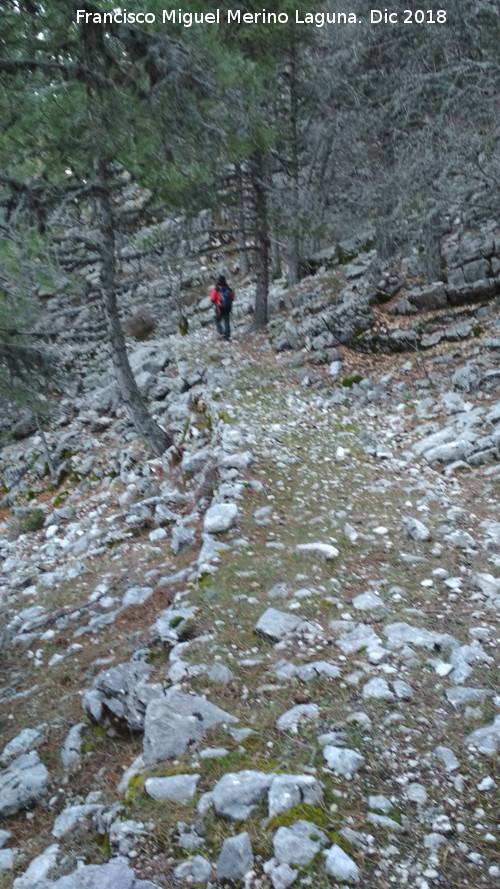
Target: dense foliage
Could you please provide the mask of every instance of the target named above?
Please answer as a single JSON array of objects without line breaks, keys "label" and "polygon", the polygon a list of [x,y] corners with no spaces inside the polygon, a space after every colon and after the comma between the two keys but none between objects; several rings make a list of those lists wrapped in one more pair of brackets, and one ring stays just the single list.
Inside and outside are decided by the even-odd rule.
[{"label": "dense foliage", "polygon": [[[236,238],[253,240],[257,288],[255,324],[266,324],[268,272],[285,270],[291,283],[297,280],[301,260],[326,241],[348,235],[368,224],[375,227],[377,246],[382,255],[413,245],[424,254],[429,278],[439,276],[439,238],[456,213],[492,214],[498,206],[500,177],[498,108],[500,12],[491,0],[449,0],[439,15],[405,14],[406,2],[395,0],[390,10],[398,15],[398,24],[369,22],[371,5],[365,0],[356,3],[357,24],[295,24],[295,5],[285,0],[276,7],[289,21],[277,25],[266,22],[259,3],[209,3],[193,0],[189,15],[220,11],[220,25],[190,25],[179,15],[162,24],[164,4],[151,0],[147,10],[155,23],[93,22],[116,8],[109,0],[82,3],[71,0],[8,0],[3,11],[0,44],[0,111],[4,127],[0,151],[0,222],[6,262],[2,274],[1,313],[10,315],[13,300],[28,301],[37,290],[36,278],[53,274],[46,261],[46,242],[63,222],[68,206],[82,208],[87,220],[108,231],[109,239],[97,238],[113,271],[116,226],[111,199],[116,170],[125,168],[163,210],[188,213],[225,202],[233,213]],[[235,21],[237,11],[257,17],[254,25]],[[25,252],[27,231],[30,256],[29,263],[20,257],[19,243]],[[130,2],[128,13],[144,11],[142,3]],[[343,4],[328,4],[329,16],[336,16]],[[90,21],[77,23],[77,9],[85,11]],[[314,7],[308,2],[301,6],[301,17]],[[114,287],[113,275],[107,280],[110,298]],[[226,173],[223,191],[216,185]]]}]

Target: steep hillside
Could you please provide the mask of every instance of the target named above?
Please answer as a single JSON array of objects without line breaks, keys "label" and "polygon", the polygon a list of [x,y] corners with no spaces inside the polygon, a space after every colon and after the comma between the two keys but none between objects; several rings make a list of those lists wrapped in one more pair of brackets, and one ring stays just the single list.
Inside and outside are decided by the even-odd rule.
[{"label": "steep hillside", "polygon": [[[173,431],[177,445],[161,459],[150,459],[120,408],[105,349],[77,343],[78,329],[53,301],[47,307],[65,334],[58,342],[71,364],[59,419],[46,435],[54,470],[51,484],[43,441],[38,433],[3,448],[0,456],[5,488],[2,523],[0,592],[3,624],[0,703],[2,736],[0,885],[6,889],[49,889],[244,885],[249,887],[328,886],[494,887],[500,876],[498,821],[500,534],[500,399],[497,240],[491,252],[475,270],[492,283],[492,293],[465,300],[453,305],[450,280],[433,293],[438,305],[417,304],[418,274],[403,266],[373,283],[374,254],[314,275],[290,291],[276,284],[270,338],[250,334],[251,282],[240,283],[232,344],[218,341],[205,298],[194,292],[187,337],[165,331],[156,308],[157,329],[145,343],[129,342],[134,372],[155,416]],[[421,313],[401,316],[408,304]]]}]

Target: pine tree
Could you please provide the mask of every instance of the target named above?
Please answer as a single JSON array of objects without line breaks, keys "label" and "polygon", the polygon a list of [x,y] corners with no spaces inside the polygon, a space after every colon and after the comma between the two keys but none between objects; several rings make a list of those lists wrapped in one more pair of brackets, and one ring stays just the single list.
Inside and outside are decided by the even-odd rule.
[{"label": "pine tree", "polygon": [[[116,221],[112,201],[113,177],[117,165],[131,172],[139,182],[151,188],[170,207],[181,200],[187,209],[197,189],[199,195],[212,177],[214,150],[205,161],[200,146],[217,133],[218,115],[216,97],[210,87],[210,58],[217,58],[217,67],[223,67],[224,53],[216,54],[202,31],[184,32],[116,24],[74,24],[77,5],[70,0],[54,0],[49,4],[34,0],[9,7],[0,59],[2,113],[7,121],[6,138],[0,151],[0,183],[11,226],[24,212],[37,219],[42,230],[49,225],[52,210],[72,200],[85,201],[94,206],[99,235],[90,245],[100,253],[102,290],[116,374],[123,400],[138,432],[158,455],[172,443],[169,435],[150,419],[130,369],[116,303]],[[79,3],[77,7],[93,14],[114,9],[112,2]],[[159,2],[149,6],[161,11]]]}]

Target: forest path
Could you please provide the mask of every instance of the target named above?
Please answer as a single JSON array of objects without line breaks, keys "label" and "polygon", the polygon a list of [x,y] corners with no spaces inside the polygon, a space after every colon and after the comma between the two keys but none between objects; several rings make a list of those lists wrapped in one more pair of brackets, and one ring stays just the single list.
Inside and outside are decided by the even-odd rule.
[{"label": "forest path", "polygon": [[[101,544],[81,568],[71,553],[76,521],[61,517],[55,527],[12,545],[12,571],[22,579],[27,565],[37,586],[13,586],[10,600],[20,610],[35,601],[41,612],[26,616],[21,645],[8,649],[1,704],[7,740],[26,726],[41,728],[37,749],[51,776],[45,803],[9,819],[14,842],[23,849],[19,867],[58,842],[56,876],[73,871],[78,861],[105,863],[111,853],[130,855],[136,875],[166,889],[192,877],[210,887],[229,873],[247,875],[246,886],[284,889],[293,882],[318,889],[351,881],[365,887],[426,889],[434,884],[494,887],[499,875],[497,805],[499,589],[498,464],[452,471],[428,463],[414,449],[417,442],[457,421],[444,409],[449,402],[470,417],[476,408],[448,389],[445,377],[430,388],[419,358],[410,369],[404,355],[391,360],[343,354],[347,377],[334,381],[327,366],[307,368],[298,352],[277,356],[264,338],[248,337],[227,345],[203,328],[173,342],[175,357],[185,369],[209,368],[185,437],[185,459],[217,462],[219,476],[210,508],[205,514],[193,502],[198,470],[138,462],[114,486],[95,480],[86,492],[69,495],[66,502],[77,510],[84,541]],[[151,713],[177,690],[214,703],[229,716],[184,746],[192,716],[170,713],[157,734]],[[76,770],[61,767],[61,749],[70,729],[83,722]],[[147,777],[180,782],[180,799],[158,800],[148,792]],[[146,764],[142,756],[174,738],[180,751]],[[172,525],[188,532],[189,546],[174,553]],[[166,527],[150,528],[153,507],[167,517]],[[109,723],[100,705],[122,714],[121,726]],[[75,805],[93,808],[74,825]],[[206,524],[213,509],[226,528]],[[12,873],[0,877],[0,889],[11,889]],[[33,889],[26,878],[14,889]],[[58,559],[52,583],[48,566]]]},{"label": "forest path", "polygon": [[[262,484],[239,500],[238,526],[212,583],[208,581],[202,595],[212,615],[216,608],[218,655],[245,666],[239,713],[249,712],[263,742],[254,745],[254,761],[293,772],[312,767],[324,781],[330,831],[355,828],[362,834],[350,837],[363,861],[362,884],[427,886],[442,878],[456,886],[493,885],[498,876],[494,765],[484,753],[498,735],[498,661],[498,598],[493,602],[499,543],[497,476],[483,472],[445,473],[428,465],[411,450],[422,434],[418,413],[422,397],[412,378],[379,402],[336,404],[338,391],[323,370],[324,388],[309,389],[300,357],[274,357],[265,344],[221,346],[229,379],[220,392],[220,414],[233,445],[253,453],[248,477]],[[280,637],[277,627],[273,647],[253,632],[268,607],[309,620],[319,631]],[[351,782],[329,769],[327,734],[339,732],[336,743],[365,757],[365,765]],[[276,720],[296,704],[305,705],[306,724],[297,723],[288,734],[276,731]],[[469,739],[473,730],[488,723],[492,729]],[[306,554],[296,548],[304,544],[321,544]],[[483,753],[473,753],[474,739]],[[228,476],[240,477],[236,468]]]}]

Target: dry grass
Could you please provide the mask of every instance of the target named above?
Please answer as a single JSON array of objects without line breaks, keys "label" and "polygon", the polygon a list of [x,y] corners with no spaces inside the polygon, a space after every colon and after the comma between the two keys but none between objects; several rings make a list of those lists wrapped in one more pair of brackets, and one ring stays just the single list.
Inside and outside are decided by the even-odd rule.
[{"label": "dry grass", "polygon": [[157,323],[147,308],[139,308],[131,317],[127,319],[123,326],[124,332],[127,336],[131,337],[139,341],[146,341],[152,337],[157,327]]}]

